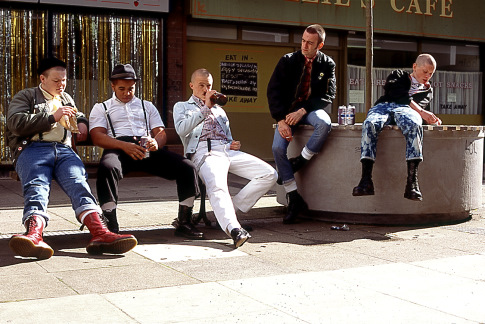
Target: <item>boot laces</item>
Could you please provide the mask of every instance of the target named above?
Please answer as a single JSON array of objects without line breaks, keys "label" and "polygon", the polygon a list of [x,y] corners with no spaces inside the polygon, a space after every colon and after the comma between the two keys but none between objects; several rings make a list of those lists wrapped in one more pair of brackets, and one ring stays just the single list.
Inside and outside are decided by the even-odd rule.
[{"label": "boot laces", "polygon": [[[107,223],[109,222],[109,221],[105,215],[103,214],[98,214],[102,223],[105,227],[108,227]],[[84,229],[85,225],[86,224],[83,224],[81,225],[79,230],[82,231]]]},{"label": "boot laces", "polygon": [[25,234],[25,235],[30,236],[31,236],[42,239],[42,233],[40,234],[35,230],[38,225],[38,223],[36,219],[32,217],[30,217],[27,222],[28,224],[27,230]]}]

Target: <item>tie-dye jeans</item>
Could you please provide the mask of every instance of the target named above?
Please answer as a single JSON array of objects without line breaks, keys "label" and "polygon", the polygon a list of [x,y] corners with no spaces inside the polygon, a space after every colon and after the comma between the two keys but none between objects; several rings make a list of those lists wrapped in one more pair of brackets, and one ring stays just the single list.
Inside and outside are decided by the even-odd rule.
[{"label": "tie-dye jeans", "polygon": [[361,153],[361,159],[368,159],[375,160],[376,156],[376,149],[378,136],[384,126],[391,124],[395,124],[401,129],[406,141],[406,160],[423,160],[422,149],[423,132],[422,123],[422,117],[414,110],[405,104],[405,106],[394,103],[383,102],[378,104],[370,109],[366,118],[362,126]]}]

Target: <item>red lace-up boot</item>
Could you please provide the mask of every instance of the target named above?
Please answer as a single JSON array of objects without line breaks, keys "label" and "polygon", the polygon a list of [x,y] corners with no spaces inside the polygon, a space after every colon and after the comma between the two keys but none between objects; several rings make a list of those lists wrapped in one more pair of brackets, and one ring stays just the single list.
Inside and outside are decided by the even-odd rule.
[{"label": "red lace-up boot", "polygon": [[92,236],[91,240],[87,246],[86,249],[89,254],[99,255],[104,253],[117,254],[122,254],[127,252],[134,248],[137,244],[136,238],[132,235],[122,235],[113,233],[109,231],[97,212],[92,212],[82,217],[82,223],[87,226]]},{"label": "red lace-up boot", "polygon": [[48,259],[53,255],[54,251],[50,246],[43,241],[43,230],[46,224],[44,218],[38,215],[32,215],[25,221],[26,233],[24,234],[13,235],[9,242],[9,247],[13,250],[15,254],[24,257],[35,257],[38,259]]}]

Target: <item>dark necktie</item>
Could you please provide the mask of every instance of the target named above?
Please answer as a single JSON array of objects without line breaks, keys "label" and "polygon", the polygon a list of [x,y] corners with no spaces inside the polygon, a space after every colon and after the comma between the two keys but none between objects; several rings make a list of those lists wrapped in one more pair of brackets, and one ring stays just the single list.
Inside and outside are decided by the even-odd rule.
[{"label": "dark necktie", "polygon": [[310,91],[311,73],[312,63],[313,62],[308,60],[305,64],[303,70],[303,72],[301,78],[300,85],[298,93],[298,100],[302,101],[307,99],[309,97]]}]

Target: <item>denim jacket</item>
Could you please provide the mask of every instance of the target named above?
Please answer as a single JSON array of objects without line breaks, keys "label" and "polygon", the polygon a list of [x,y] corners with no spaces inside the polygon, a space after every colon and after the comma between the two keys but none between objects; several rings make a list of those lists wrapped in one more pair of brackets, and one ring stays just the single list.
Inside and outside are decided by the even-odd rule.
[{"label": "denim jacket", "polygon": [[[180,137],[184,147],[184,153],[186,157],[188,154],[195,153],[198,145],[205,118],[200,109],[192,97],[188,101],[178,102],[174,105],[173,114],[176,132]],[[229,141],[232,141],[232,136],[229,125],[229,120],[224,110],[220,106],[216,105],[211,108],[211,111],[222,128]]]}]

